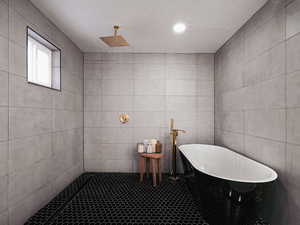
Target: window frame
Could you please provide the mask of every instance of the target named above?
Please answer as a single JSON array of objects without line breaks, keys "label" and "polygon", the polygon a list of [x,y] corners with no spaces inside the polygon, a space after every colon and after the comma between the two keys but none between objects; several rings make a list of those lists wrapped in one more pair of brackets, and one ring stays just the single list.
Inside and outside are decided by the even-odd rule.
[{"label": "window frame", "polygon": [[[26,29],[26,77],[27,83],[33,85],[47,88],[53,90],[61,92],[62,82],[62,69],[61,64],[62,62],[61,51],[62,53],[61,49],[54,44],[46,38],[38,33],[29,26],[27,26]],[[29,80],[29,70],[28,61],[29,63],[28,55],[28,51],[29,45],[28,47],[29,37],[33,39],[40,44],[49,49],[52,51],[52,54],[51,61],[55,61],[53,59],[53,53],[54,50],[50,48],[46,45],[40,41],[36,38],[30,35],[29,32],[34,33],[34,34],[45,42],[54,47],[59,53],[59,65],[60,63],[59,70],[60,75],[59,78],[60,80],[58,88],[54,88],[52,85],[53,75],[53,67],[51,70],[51,87],[41,84],[30,81]]]}]

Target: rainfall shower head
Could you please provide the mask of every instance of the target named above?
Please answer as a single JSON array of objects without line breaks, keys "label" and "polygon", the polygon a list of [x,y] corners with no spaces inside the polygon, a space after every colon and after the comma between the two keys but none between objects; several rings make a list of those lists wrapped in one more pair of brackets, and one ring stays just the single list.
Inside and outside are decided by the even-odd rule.
[{"label": "rainfall shower head", "polygon": [[101,40],[109,46],[112,47],[120,47],[129,46],[128,42],[120,35],[117,35],[118,29],[121,27],[118,25],[114,25],[114,35],[112,36],[100,37]]}]

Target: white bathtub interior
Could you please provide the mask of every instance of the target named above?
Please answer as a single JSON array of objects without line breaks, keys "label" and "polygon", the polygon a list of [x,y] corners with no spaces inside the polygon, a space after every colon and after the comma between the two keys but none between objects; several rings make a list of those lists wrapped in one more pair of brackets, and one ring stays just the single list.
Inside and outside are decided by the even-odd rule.
[{"label": "white bathtub interior", "polygon": [[271,168],[228,149],[223,147],[213,145],[193,144],[179,146],[179,149],[192,165],[193,167],[201,172],[211,176],[223,179],[237,182],[256,183],[263,183],[270,182],[276,180],[278,176],[276,172]]}]

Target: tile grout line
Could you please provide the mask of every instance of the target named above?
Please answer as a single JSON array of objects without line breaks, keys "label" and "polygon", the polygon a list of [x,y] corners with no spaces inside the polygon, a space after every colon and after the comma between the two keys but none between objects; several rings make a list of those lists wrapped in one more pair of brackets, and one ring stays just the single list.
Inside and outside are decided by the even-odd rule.
[{"label": "tile grout line", "polygon": [[[287,80],[288,76],[287,69],[288,71],[287,64],[287,45],[289,38],[287,38],[287,9],[288,5],[287,4],[284,8],[285,18],[284,16],[285,21],[284,38],[285,38],[284,49],[284,64],[285,62],[284,69],[285,74],[284,87],[285,109],[285,142],[284,146],[285,154],[284,153],[285,158],[284,169],[287,177],[283,178],[285,179],[281,182],[287,181],[287,183],[289,183],[288,181],[287,162],[288,154],[287,150],[288,128],[288,105],[287,100],[288,102],[287,91]],[[289,214],[289,209],[287,209],[287,210]],[[289,201],[288,198],[287,201]]]},{"label": "tile grout line", "polygon": [[82,83],[83,88],[82,89],[82,112],[83,116],[82,133],[83,136],[82,141],[82,168],[83,172],[85,172],[85,145],[84,147],[85,139],[85,111],[84,107],[85,101],[85,68],[85,61],[84,59],[85,55],[86,54],[82,53],[83,54],[82,69],[83,76]]},{"label": "tile grout line", "polygon": [[8,120],[7,127],[7,170],[7,189],[6,198],[7,204],[6,208],[7,212],[7,221],[9,225],[10,223],[9,214],[9,196],[10,178],[10,154],[10,143],[9,145],[10,139],[10,119],[9,121],[10,115],[10,53],[11,55],[9,47],[10,43],[9,41],[10,37],[10,22],[11,24],[10,18],[10,14],[11,10],[10,8],[11,0],[8,0],[8,38],[7,42],[8,48],[8,71],[7,73],[8,79],[7,83],[8,87],[8,98],[7,111],[8,109],[7,116],[7,122]]}]

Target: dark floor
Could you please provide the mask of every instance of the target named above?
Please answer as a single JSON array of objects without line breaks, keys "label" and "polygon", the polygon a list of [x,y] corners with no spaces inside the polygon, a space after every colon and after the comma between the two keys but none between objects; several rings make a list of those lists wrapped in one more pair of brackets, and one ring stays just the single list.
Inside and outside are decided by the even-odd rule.
[{"label": "dark floor", "polygon": [[64,224],[73,225],[94,225],[98,224],[113,225],[140,225],[144,224],[151,225],[183,225],[187,224],[192,225],[208,225],[203,219],[186,185],[183,181],[175,183],[168,182],[165,178],[163,183],[155,188],[151,184],[149,180],[140,185],[138,182],[138,176],[134,174],[118,174],[88,173],[82,175],[71,184],[67,188],[29,220],[25,225],[60,225]]},{"label": "dark floor", "polygon": [[[201,202],[195,201],[186,183],[183,179],[175,183],[170,182],[165,176],[163,183],[154,188],[151,183],[151,179],[147,179],[141,184],[138,182],[139,178],[137,174],[103,173],[84,173],[68,186],[51,201],[26,222],[25,225],[107,225],[209,225],[202,217],[209,218],[211,216],[218,217],[216,212],[204,209]],[[260,219],[243,225],[269,225]],[[224,221],[220,223],[218,221],[216,225],[224,225]]]}]

